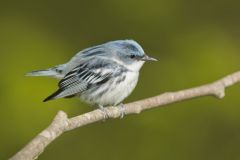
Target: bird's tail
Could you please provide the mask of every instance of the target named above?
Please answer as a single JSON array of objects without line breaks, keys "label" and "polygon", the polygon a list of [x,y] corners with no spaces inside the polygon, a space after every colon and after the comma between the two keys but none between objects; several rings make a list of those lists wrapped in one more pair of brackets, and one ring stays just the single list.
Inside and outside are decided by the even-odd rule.
[{"label": "bird's tail", "polygon": [[26,76],[45,76],[58,78],[62,78],[63,76],[63,72],[65,65],[58,65],[60,66],[56,66],[48,69],[42,70],[38,70],[32,71],[26,74]]},{"label": "bird's tail", "polygon": [[56,74],[56,72],[52,70],[47,69],[45,70],[38,70],[32,71],[27,73],[26,76],[55,76]]}]

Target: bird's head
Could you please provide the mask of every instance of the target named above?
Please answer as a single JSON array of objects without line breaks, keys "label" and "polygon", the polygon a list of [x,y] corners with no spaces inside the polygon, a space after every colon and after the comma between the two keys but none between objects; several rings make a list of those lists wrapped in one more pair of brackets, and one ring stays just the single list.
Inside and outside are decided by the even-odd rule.
[{"label": "bird's head", "polygon": [[132,40],[117,40],[119,41],[114,41],[107,43],[108,47],[110,48],[112,53],[114,53],[115,57],[115,59],[119,61],[129,68],[133,69],[134,70],[138,70],[141,68],[145,61],[157,61],[157,59],[151,57],[145,54],[144,50],[143,49],[136,41]]}]

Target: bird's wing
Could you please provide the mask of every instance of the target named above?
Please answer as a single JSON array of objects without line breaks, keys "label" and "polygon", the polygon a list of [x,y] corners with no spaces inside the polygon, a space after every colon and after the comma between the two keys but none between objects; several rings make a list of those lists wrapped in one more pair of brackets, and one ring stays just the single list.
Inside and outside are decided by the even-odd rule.
[{"label": "bird's wing", "polygon": [[103,55],[103,57],[108,55],[108,52],[104,46],[105,45],[97,45],[99,46],[90,47],[92,48],[87,48],[79,52],[74,56],[71,59],[68,63],[67,66],[67,70],[68,70],[67,72],[71,71],[71,70],[79,65],[79,64],[84,63],[86,62],[84,61],[90,62],[88,61],[94,59],[92,58],[96,58],[100,57],[100,59]]},{"label": "bird's wing", "polygon": [[59,98],[66,97],[80,93],[92,87],[93,86],[100,85],[108,81],[109,79],[120,71],[119,65],[110,61],[109,59],[99,58],[92,59],[81,64],[73,69],[68,73],[65,76],[58,84],[59,88],[60,89],[45,99],[44,101],[47,101],[53,99]]}]

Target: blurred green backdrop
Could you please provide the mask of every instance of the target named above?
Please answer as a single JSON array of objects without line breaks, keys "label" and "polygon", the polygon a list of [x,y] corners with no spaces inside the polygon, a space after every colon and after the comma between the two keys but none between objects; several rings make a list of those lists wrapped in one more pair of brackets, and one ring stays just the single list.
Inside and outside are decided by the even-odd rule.
[{"label": "blurred green backdrop", "polygon": [[[80,50],[90,46],[118,39],[133,39],[139,42],[148,54],[159,59],[159,63],[148,63],[143,67],[137,88],[125,102],[132,101],[152,96],[168,91],[172,91],[191,87],[213,81],[225,75],[240,69],[240,31],[240,1],[234,0],[197,0],[193,1],[185,0],[128,0],[75,1],[32,1],[2,0],[0,4],[0,64],[1,70],[0,93],[0,121],[1,125],[0,140],[0,159],[6,159],[15,153],[44,128],[48,126],[58,110],[65,110],[71,117],[94,109],[76,99],[61,99],[42,104],[42,99],[52,93],[57,87],[56,79],[24,77],[25,72],[37,69],[42,69],[66,62],[76,53]],[[165,108],[154,109],[138,115],[128,116],[121,120],[109,120],[104,123],[97,123],[66,133],[51,144],[38,159],[49,160],[81,159],[88,160],[96,159],[103,160],[144,159],[185,160],[224,160],[228,159],[235,160],[240,159],[239,149],[240,143],[240,85],[227,89],[225,99],[219,100],[212,97],[204,97],[169,105]]]}]

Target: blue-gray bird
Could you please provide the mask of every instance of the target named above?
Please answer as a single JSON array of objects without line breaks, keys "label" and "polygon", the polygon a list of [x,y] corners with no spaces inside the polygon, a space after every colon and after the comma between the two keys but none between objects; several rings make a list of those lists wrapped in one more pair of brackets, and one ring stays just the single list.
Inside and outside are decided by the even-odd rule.
[{"label": "blue-gray bird", "polygon": [[105,109],[102,107],[111,105],[115,106],[121,103],[134,89],[138,80],[140,70],[145,61],[157,61],[157,60],[146,55],[140,45],[135,40],[119,40],[115,41],[112,41],[85,49],[76,54],[69,62],[44,70],[33,71],[27,74],[29,76],[48,76],[60,79],[58,85],[59,89],[43,101],[45,102],[54,99],[61,98],[76,97],[74,96],[80,97],[81,100],[87,103],[98,106],[101,110]]}]

